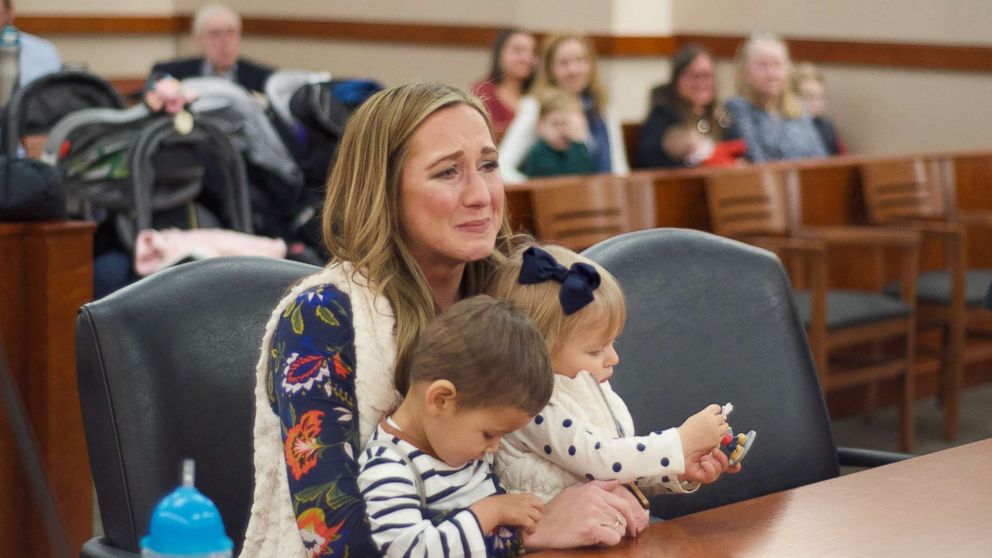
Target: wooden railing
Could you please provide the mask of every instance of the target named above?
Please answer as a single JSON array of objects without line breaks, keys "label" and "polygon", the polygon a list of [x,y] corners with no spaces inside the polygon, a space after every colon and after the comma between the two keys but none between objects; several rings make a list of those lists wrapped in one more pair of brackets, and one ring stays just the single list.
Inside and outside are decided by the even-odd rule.
[{"label": "wooden railing", "polygon": [[[992,148],[975,150],[879,156],[844,156],[825,159],[762,163],[765,167],[777,169],[795,168],[799,171],[801,200],[800,223],[807,225],[867,225],[867,216],[862,196],[859,169],[865,162],[909,158],[915,156],[951,158],[955,163],[958,208],[967,209],[992,209]],[[725,168],[688,168],[684,169],[636,170],[629,175],[633,181],[650,183],[653,189],[655,226],[688,228],[711,231],[704,186],[705,177],[714,173],[736,172]],[[534,179],[521,184],[507,184],[507,196],[512,218],[522,228],[534,231],[531,191],[575,182],[575,177]],[[971,266],[992,268],[992,251],[985,249],[992,241],[987,232],[976,229],[969,238],[969,262]],[[859,284],[856,270],[846,270],[851,286]],[[842,272],[834,279],[846,277]]]},{"label": "wooden railing", "polygon": [[[845,156],[826,159],[763,163],[765,167],[777,169],[797,169],[800,180],[799,222],[804,225],[867,225],[867,214],[861,191],[860,166],[866,162],[909,158],[915,156],[948,158],[954,161],[958,208],[992,210],[992,148],[976,150],[884,156]],[[712,232],[704,185],[706,177],[715,173],[736,172],[732,169],[695,168],[691,169],[643,170],[632,172],[628,181],[649,186],[653,197],[654,226],[688,228]],[[525,183],[507,185],[507,202],[516,228],[535,232],[540,230],[536,223],[532,191],[575,183],[576,177],[534,179]],[[878,281],[863,253],[833,254],[829,280],[833,287],[875,288]],[[987,228],[968,229],[968,266],[992,268],[992,233]],[[864,398],[841,394],[828,398],[832,413],[842,415],[859,411]],[[992,366],[985,364],[969,368],[965,383],[972,384],[992,381]],[[944,264],[940,252],[923,251],[921,269],[938,269]],[[921,394],[933,394],[936,386],[927,382],[917,382]],[[880,399],[883,403],[894,401],[894,392],[883,390]]]}]

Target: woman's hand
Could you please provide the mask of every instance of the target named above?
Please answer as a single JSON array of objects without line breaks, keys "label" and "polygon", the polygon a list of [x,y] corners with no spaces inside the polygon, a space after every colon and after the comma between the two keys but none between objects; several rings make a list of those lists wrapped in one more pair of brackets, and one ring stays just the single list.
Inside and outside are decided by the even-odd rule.
[{"label": "woman's hand", "polygon": [[627,502],[631,512],[631,517],[627,519],[627,530],[626,534],[632,537],[636,537],[641,532],[646,529],[649,523],[649,515],[648,510],[644,509],[638,499],[624,485],[620,485],[611,492],[621,497]]},{"label": "woman's hand", "polygon": [[627,524],[637,522],[631,506],[624,498],[613,493],[620,485],[615,481],[591,481],[584,484],[567,488],[545,504],[542,517],[535,532],[525,536],[524,540],[527,550],[558,548],[569,548],[593,545],[613,545],[619,542],[627,530]]},{"label": "woman's hand", "polygon": [[740,472],[741,468],[739,463],[731,467],[727,456],[717,448],[695,452],[686,458],[684,475],[679,476],[681,480],[707,484],[716,481],[724,471],[732,474]]}]

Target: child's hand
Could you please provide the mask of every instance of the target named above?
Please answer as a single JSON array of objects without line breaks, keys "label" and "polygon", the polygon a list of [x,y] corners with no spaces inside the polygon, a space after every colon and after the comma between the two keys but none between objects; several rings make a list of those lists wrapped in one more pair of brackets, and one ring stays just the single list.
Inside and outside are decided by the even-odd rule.
[{"label": "child's hand", "polygon": [[689,456],[703,450],[708,450],[717,447],[722,437],[730,431],[720,406],[715,404],[711,404],[701,411],[691,416],[677,429],[680,434],[684,456]]},{"label": "child's hand", "polygon": [[543,502],[537,497],[528,493],[519,494],[505,494],[490,496],[473,504],[470,508],[476,515],[484,533],[488,534],[498,526],[515,526],[520,527],[527,533],[534,533],[542,515]]},{"label": "child's hand", "polygon": [[584,143],[588,140],[589,133],[588,123],[584,114],[577,112],[569,112],[564,123],[564,131],[565,135],[570,142]]},{"label": "child's hand", "polygon": [[722,473],[738,473],[741,469],[740,463],[729,467],[729,460],[723,452],[717,449],[710,449],[697,452],[686,457],[684,474],[680,476],[680,480],[707,484],[716,481]]}]

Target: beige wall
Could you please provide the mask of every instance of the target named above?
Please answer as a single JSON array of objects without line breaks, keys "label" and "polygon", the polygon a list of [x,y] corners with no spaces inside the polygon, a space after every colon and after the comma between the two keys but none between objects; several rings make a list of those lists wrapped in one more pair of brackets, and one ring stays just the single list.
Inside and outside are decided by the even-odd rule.
[{"label": "beige wall", "polygon": [[[599,34],[662,36],[681,33],[745,35],[758,29],[796,37],[860,40],[992,45],[992,2],[969,0],[835,0],[831,2],[808,0],[738,0],[734,2],[700,2],[696,0],[406,0],[296,0],[279,4],[266,0],[242,0],[229,2],[244,14],[298,19],[311,18],[497,26],[516,25],[542,31],[575,30]],[[866,154],[992,146],[984,123],[992,121],[992,74],[943,71],[824,65],[829,95],[829,109],[849,150]],[[244,41],[245,55],[279,67],[328,70],[334,75],[373,77],[391,85],[415,79],[433,79],[468,86],[485,73],[489,55],[487,49],[248,37]],[[194,51],[188,37],[132,36],[117,38],[52,37],[67,60],[85,62],[97,73],[117,77],[143,75],[154,61]],[[651,86],[666,80],[671,67],[667,59],[617,58],[602,60],[601,73],[609,88],[612,110],[626,121],[641,120],[646,112],[646,95]],[[207,0],[94,0],[85,4],[76,0],[20,0],[19,14],[62,14],[167,15],[192,13]],[[728,60],[719,66],[722,93],[731,93],[732,68]]]},{"label": "beige wall", "polygon": [[[851,152],[872,154],[990,146],[992,142],[986,123],[992,122],[992,75],[985,73],[826,65],[821,67],[825,76],[828,93],[828,112],[834,120],[843,141]],[[769,2],[757,0],[738,0],[732,3],[673,0],[673,24],[679,33],[746,35],[755,31],[768,31],[792,37],[877,42],[884,41],[992,45],[992,2],[976,2],[972,0],[854,0]],[[732,93],[733,67],[728,61],[720,65],[721,90],[726,94]]]},{"label": "beige wall", "polygon": [[702,32],[714,34],[746,34],[760,30],[800,37],[858,40],[878,42],[888,41],[967,44],[976,43],[988,46],[992,41],[992,3],[985,0],[811,0],[735,0],[731,2],[704,2],[696,0],[671,0],[673,4],[673,25],[681,32]]}]

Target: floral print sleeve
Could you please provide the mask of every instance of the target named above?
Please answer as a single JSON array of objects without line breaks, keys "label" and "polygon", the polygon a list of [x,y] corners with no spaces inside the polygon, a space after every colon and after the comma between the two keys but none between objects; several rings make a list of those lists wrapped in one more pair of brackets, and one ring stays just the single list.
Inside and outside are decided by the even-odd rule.
[{"label": "floral print sleeve", "polygon": [[350,300],[330,284],[306,290],[286,308],[277,325],[271,345],[268,392],[271,406],[280,417],[290,492],[294,511],[307,556],[371,556],[376,554],[365,515],[365,506],[357,486],[358,465],[355,457],[360,446],[355,389],[355,352]]}]

